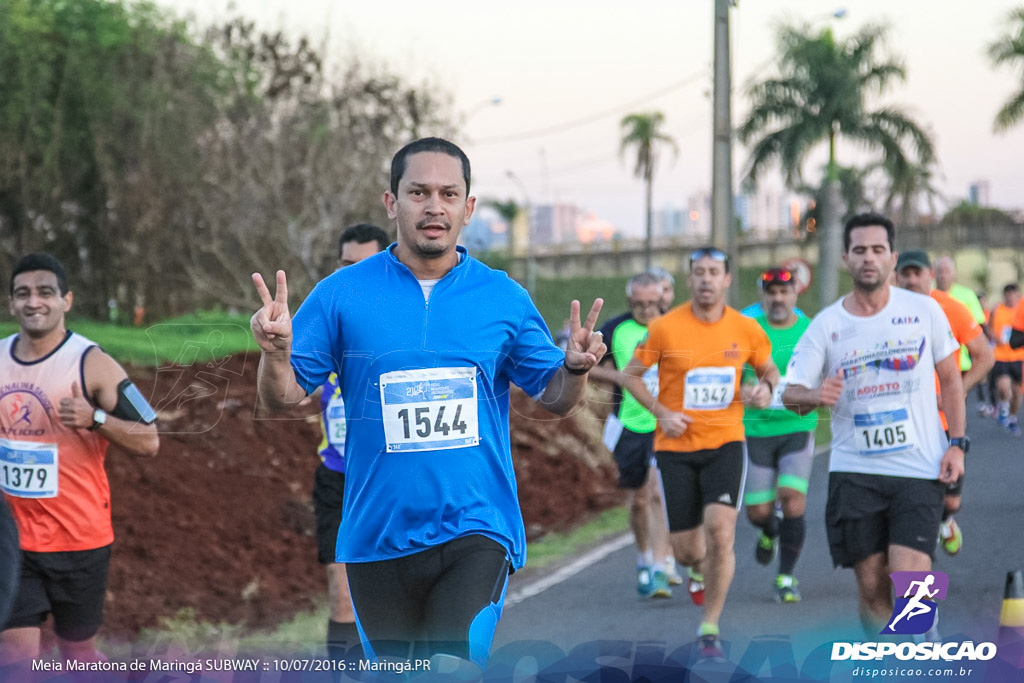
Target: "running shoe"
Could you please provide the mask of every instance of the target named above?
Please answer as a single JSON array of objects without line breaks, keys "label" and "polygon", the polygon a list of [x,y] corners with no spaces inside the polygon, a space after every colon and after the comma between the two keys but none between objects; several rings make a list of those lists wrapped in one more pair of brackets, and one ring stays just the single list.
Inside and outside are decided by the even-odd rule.
[{"label": "running shoe", "polygon": [[766,566],[771,564],[777,556],[778,550],[778,545],[775,538],[769,537],[762,531],[758,539],[755,549],[755,558],[758,563]]},{"label": "running shoe", "polygon": [[678,565],[672,560],[666,562],[664,572],[670,586],[677,586],[683,584],[683,579],[678,570]]},{"label": "running shoe", "polygon": [[697,606],[702,606],[704,603],[704,594],[705,588],[702,574],[698,574],[691,571],[688,578],[688,590],[691,601]]},{"label": "running shoe", "polygon": [[775,586],[776,591],[775,600],[780,604],[801,602],[801,596],[797,587],[799,582],[791,575],[783,575],[779,574],[776,579]]},{"label": "running shoe", "polygon": [[941,544],[945,552],[951,556],[959,553],[962,549],[963,537],[962,531],[956,521],[952,517],[940,525],[940,538]]},{"label": "running shoe", "polygon": [[1005,426],[1007,432],[1013,436],[1018,437],[1024,435],[1024,431],[1022,431],[1018,424],[1016,420],[1009,420]]},{"label": "running shoe", "polygon": [[672,593],[667,576],[663,571],[658,570],[654,570],[649,597],[654,598],[670,598]]},{"label": "running shoe", "polygon": [[1008,428],[1010,423],[1009,416],[1007,415],[997,415],[996,420],[999,425],[1004,428]]},{"label": "running shoe", "polygon": [[996,416],[997,412],[996,407],[985,403],[979,403],[977,408],[978,416],[981,418],[991,418]]},{"label": "running shoe", "polygon": [[721,644],[720,638],[717,634],[699,635],[698,640],[700,659],[709,660],[725,661],[724,651]]},{"label": "running shoe", "polygon": [[650,567],[638,567],[637,572],[637,592],[640,597],[649,597],[654,589],[652,571]]}]

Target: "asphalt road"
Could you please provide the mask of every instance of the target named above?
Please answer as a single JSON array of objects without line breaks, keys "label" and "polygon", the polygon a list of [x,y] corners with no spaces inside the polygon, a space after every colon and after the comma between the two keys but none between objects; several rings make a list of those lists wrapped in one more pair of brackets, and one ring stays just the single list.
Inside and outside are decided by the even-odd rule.
[{"label": "asphalt road", "polygon": [[[832,643],[878,640],[864,635],[857,615],[854,571],[833,568],[828,554],[824,520],[828,453],[815,458],[808,500],[806,544],[796,571],[804,601],[780,606],[773,601],[774,567],[762,567],[754,561],[755,530],[741,513],[736,541],[737,569],[720,626],[728,663],[697,662],[692,647],[701,614],[681,586],[669,600],[640,600],[635,593],[635,551],[627,539],[619,539],[619,549],[585,565],[580,571],[551,586],[512,579],[509,604],[498,627],[487,678],[529,680],[539,671],[538,681],[730,680],[860,680],[864,675],[852,672],[861,662],[831,662]],[[949,594],[939,608],[939,630],[943,641],[1000,642],[999,623],[1008,572],[1024,568],[1024,439],[1012,437],[993,420],[977,418],[972,401],[968,412],[972,449],[968,457],[963,510],[956,516],[965,534],[964,550],[953,558],[939,550],[933,568],[949,575]],[[943,673],[958,681],[1002,680],[1022,667],[1018,652],[1011,655],[1004,630],[999,655],[991,662],[954,662]],[[883,675],[875,680],[916,680],[921,668],[906,675]],[[905,665],[888,657],[881,664]],[[1015,669],[1006,669],[1006,662],[1012,655]]]}]

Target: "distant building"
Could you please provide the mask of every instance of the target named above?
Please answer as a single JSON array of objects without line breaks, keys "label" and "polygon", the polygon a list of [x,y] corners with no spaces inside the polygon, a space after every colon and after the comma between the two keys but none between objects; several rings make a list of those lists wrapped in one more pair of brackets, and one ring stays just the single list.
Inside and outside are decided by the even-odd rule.
[{"label": "distant building", "polygon": [[975,206],[979,206],[984,207],[991,206],[990,201],[990,184],[988,180],[979,180],[969,184],[968,197],[968,201]]},{"label": "distant building", "polygon": [[558,244],[577,241],[581,216],[581,210],[573,204],[552,204],[550,205],[538,205],[533,208],[531,219],[531,235],[535,244]]},{"label": "distant building", "polygon": [[653,216],[653,233],[657,236],[678,236],[686,233],[687,210],[675,207],[670,203],[666,203],[663,208],[655,212]]}]

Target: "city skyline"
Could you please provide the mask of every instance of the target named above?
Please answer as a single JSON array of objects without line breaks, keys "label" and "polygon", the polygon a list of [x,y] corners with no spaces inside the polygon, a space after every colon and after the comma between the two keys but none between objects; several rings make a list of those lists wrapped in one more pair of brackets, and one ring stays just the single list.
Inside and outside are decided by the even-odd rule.
[{"label": "city skyline", "polygon": [[[359,58],[451,95],[455,112],[465,121],[455,138],[474,163],[474,194],[483,199],[513,200],[536,205],[572,204],[609,222],[625,235],[639,235],[643,221],[643,186],[633,175],[631,155],[619,156],[619,120],[629,112],[656,110],[666,113],[666,132],[679,143],[679,157],[661,159],[656,176],[653,207],[686,206],[691,196],[711,188],[711,80],[713,3],[677,3],[664,0],[639,0],[626,6],[577,2],[543,3],[529,0],[513,5],[485,5],[455,0],[439,10],[402,0],[390,3],[383,14],[362,3],[315,0],[249,0],[242,11],[262,28],[279,28],[325,40],[330,59]],[[885,22],[890,27],[886,53],[904,59],[908,78],[870,106],[899,105],[934,136],[939,163],[936,184],[951,205],[969,196],[971,184],[984,181],[993,206],[1011,210],[1024,205],[1018,194],[1023,185],[1024,124],[1000,136],[991,131],[997,109],[1019,85],[1019,73],[990,66],[984,48],[1006,30],[1005,16],[1021,2],[989,1],[964,11],[961,3],[909,0],[899,3],[870,0],[830,4],[814,0],[780,0],[768,3],[745,2],[730,11],[733,77],[733,124],[742,120],[748,105],[744,92],[751,74],[767,75],[775,52],[774,33],[780,19],[808,20],[816,26],[831,25],[840,40],[870,23]],[[228,16],[228,0],[161,0],[178,13],[193,12],[206,23]],[[736,144],[733,156],[735,191],[747,160],[746,150]],[[864,159],[857,151],[839,146],[839,163],[850,165]],[[807,178],[815,178],[825,158],[823,147],[807,166]],[[773,176],[764,187],[783,193],[782,179]],[[830,18],[839,7],[847,11],[841,20]]]}]

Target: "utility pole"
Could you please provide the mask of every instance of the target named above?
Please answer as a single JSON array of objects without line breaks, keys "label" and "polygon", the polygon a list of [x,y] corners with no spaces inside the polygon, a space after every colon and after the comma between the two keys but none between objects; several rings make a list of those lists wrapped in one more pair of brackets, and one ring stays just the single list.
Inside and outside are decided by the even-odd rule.
[{"label": "utility pole", "polygon": [[[732,162],[731,86],[731,74],[729,36],[729,10],[733,0],[715,0],[713,118],[712,217],[712,240],[715,245],[726,250],[730,257],[731,267],[734,273],[739,266],[733,215]],[[738,281],[734,276],[729,295],[729,303],[733,306],[736,302]]]}]

